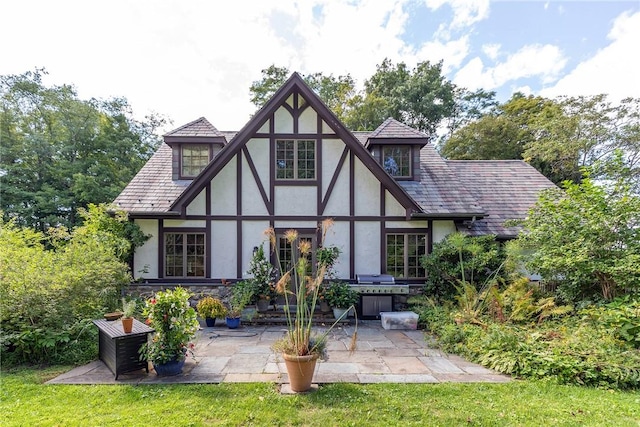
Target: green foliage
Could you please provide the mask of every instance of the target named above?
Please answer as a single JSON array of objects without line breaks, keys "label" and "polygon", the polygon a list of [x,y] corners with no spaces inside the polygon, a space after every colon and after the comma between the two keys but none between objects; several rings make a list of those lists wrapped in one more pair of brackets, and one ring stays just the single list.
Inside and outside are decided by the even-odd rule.
[{"label": "green foliage", "polygon": [[78,98],[75,88],[69,85],[46,87],[41,80],[47,71],[38,69],[19,75],[0,76],[0,169],[0,209],[4,211],[4,219],[16,218],[19,225],[30,226],[41,231],[61,225],[71,228],[80,224],[76,214],[79,207],[87,207],[89,203],[110,203],[144,164],[160,142],[154,133],[157,127],[163,124],[163,119],[153,116],[141,121],[135,120],[125,99],[117,98],[106,100],[83,100]]},{"label": "green foliage", "polygon": [[358,302],[359,294],[348,285],[348,283],[341,281],[331,281],[322,291],[322,295],[325,301],[333,308],[346,309],[354,305]]},{"label": "green foliage", "polygon": [[[638,324],[633,314],[636,306],[623,303],[614,308],[590,307],[577,316],[566,316],[552,320],[539,314],[548,304],[546,297],[536,301],[523,302],[523,295],[520,291],[509,290],[515,297],[503,295],[504,300],[513,299],[505,311],[517,319],[517,323],[507,318],[499,321],[486,314],[479,323],[456,322],[457,307],[414,301],[413,310],[419,313],[420,319],[437,337],[438,343],[443,350],[462,355],[473,361],[501,372],[528,379],[539,379],[560,384],[571,384],[620,389],[640,389],[640,354],[633,346],[636,341],[620,339],[624,334]],[[543,320],[535,323],[525,321],[537,318]],[[531,306],[523,311],[523,305]],[[524,312],[522,320],[518,318]]]},{"label": "green foliage", "polygon": [[593,322],[601,324],[604,327],[613,331],[616,338],[627,342],[636,348],[640,348],[640,300],[631,300],[628,295],[603,305],[594,306],[582,309],[579,314],[587,318]]},{"label": "green foliage", "polygon": [[[355,82],[350,75],[334,77],[333,75],[326,76],[321,73],[310,74],[303,77],[308,84],[347,127],[352,130],[373,130],[389,117],[393,118],[417,129],[433,134],[442,120],[451,116],[457,107],[457,115],[474,115],[474,109],[483,108],[481,99],[492,97],[483,92],[470,93],[463,91],[456,91],[455,86],[442,76],[442,61],[434,65],[427,61],[418,64],[414,69],[410,70],[405,63],[394,64],[387,58],[377,68],[376,73],[366,81],[364,91],[356,91]],[[288,68],[272,65],[262,71],[263,79],[253,82],[250,88],[251,100],[257,107],[262,107],[285,81],[289,74]],[[456,95],[461,96],[461,102],[456,106]]]},{"label": "green foliage", "polygon": [[147,320],[147,324],[156,331],[150,340],[140,348],[141,357],[155,364],[161,364],[176,360],[184,360],[188,351],[193,346],[189,342],[194,338],[199,326],[196,315],[196,311],[189,304],[190,293],[182,287],[157,292],[155,296],[146,301],[143,313]]},{"label": "green foliage", "polygon": [[[50,362],[60,356],[70,342],[87,336],[77,325],[83,320],[100,317],[106,311],[112,311],[120,302],[119,297],[121,289],[131,280],[126,264],[117,259],[111,239],[96,238],[83,227],[79,227],[70,233],[60,229],[47,235],[28,229],[18,227],[14,221],[6,222],[0,221],[0,296],[1,300],[0,323],[2,339],[2,360],[9,358],[18,362],[39,363]],[[45,243],[53,248],[46,250]]]},{"label": "green foliage", "polygon": [[122,298],[122,315],[124,318],[128,318],[133,317],[135,313],[137,308],[137,304],[135,300],[127,300],[126,298]]},{"label": "green foliage", "polygon": [[226,315],[227,311],[221,300],[210,296],[207,296],[200,299],[197,304],[196,309],[199,315],[203,318],[214,318],[212,319],[223,317]]},{"label": "green foliage", "polygon": [[456,129],[441,145],[441,154],[448,159],[524,159],[557,185],[569,179],[577,184],[582,178],[581,167],[592,166],[597,162],[615,157],[617,149],[625,153],[624,161],[636,189],[640,188],[640,98],[627,98],[616,104],[612,104],[605,95],[570,97],[561,97],[554,99],[516,93],[505,103],[489,109],[480,118]]},{"label": "green foliage", "polygon": [[249,280],[244,280],[234,284],[231,291],[231,295],[229,299],[229,307],[228,316],[234,318],[240,317],[242,310],[254,300],[258,294],[258,289],[255,281]]},{"label": "green foliage", "polygon": [[525,261],[529,271],[539,272],[545,280],[558,282],[558,294],[567,301],[575,302],[600,298],[611,299],[621,292],[640,292],[640,196],[633,193],[625,179],[620,178],[616,180],[598,184],[588,176],[579,184],[566,181],[564,191],[553,189],[543,192],[523,223],[525,231],[519,238],[521,245],[533,252]]},{"label": "green foliage", "polygon": [[251,298],[250,302],[255,302],[259,298],[263,298],[270,299],[275,297],[276,295],[274,287],[275,285],[275,269],[269,260],[267,260],[264,250],[263,245],[260,245],[253,255],[249,265],[249,270],[246,272],[253,277],[245,281],[251,282]]},{"label": "green foliage", "polygon": [[461,281],[471,283],[478,290],[484,286],[490,279],[499,281],[506,279],[513,270],[507,262],[507,257],[504,249],[495,239],[493,235],[474,237],[468,236],[458,233],[452,233],[442,241],[434,244],[433,251],[422,259],[422,264],[426,271],[427,277],[425,285],[425,294],[441,299],[452,299],[457,292],[456,287]]}]

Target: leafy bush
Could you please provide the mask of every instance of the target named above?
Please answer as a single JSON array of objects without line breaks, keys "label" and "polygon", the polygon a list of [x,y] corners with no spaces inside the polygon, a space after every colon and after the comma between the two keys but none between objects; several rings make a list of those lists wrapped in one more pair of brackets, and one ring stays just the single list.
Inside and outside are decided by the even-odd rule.
[{"label": "leafy bush", "polygon": [[425,293],[443,300],[452,299],[456,294],[456,287],[461,281],[470,283],[479,290],[491,279],[502,280],[506,279],[513,270],[511,267],[507,268],[506,262],[507,258],[504,248],[498,243],[493,235],[475,237],[465,236],[459,233],[452,233],[442,241],[434,244],[433,251],[422,259],[422,264],[426,271],[427,279],[425,285]]},{"label": "leafy bush", "polygon": [[[0,331],[2,336],[1,355],[3,362],[8,360],[18,363],[52,363],[66,357],[63,353],[69,351],[69,344],[89,338],[83,321],[101,316],[106,311],[111,311],[119,306],[121,288],[131,281],[127,265],[120,260],[118,248],[125,247],[121,237],[89,231],[94,221],[102,221],[101,215],[107,215],[105,210],[86,217],[84,225],[70,233],[63,229],[54,230],[47,235],[28,229],[21,229],[12,222],[0,222],[0,297],[2,301],[0,315]],[[76,347],[92,352],[91,357],[95,357],[95,346],[81,345]],[[80,351],[77,360],[84,360],[89,356]]]},{"label": "leafy bush", "polygon": [[[470,323],[458,323],[454,320],[456,308],[452,306],[439,306],[422,302],[412,305],[412,309],[420,314],[420,319],[436,337],[443,350],[464,356],[475,362],[503,373],[530,379],[542,379],[562,384],[572,384],[624,389],[640,389],[640,353],[629,341],[620,339],[622,329],[611,326],[615,324],[628,325],[627,321],[618,322],[620,312],[626,312],[627,307],[604,310],[600,307],[592,307],[581,312],[582,316],[566,316],[559,319],[545,320],[541,323],[527,323],[495,322],[488,316],[483,317],[481,326]],[[609,323],[601,319],[613,319]]]}]

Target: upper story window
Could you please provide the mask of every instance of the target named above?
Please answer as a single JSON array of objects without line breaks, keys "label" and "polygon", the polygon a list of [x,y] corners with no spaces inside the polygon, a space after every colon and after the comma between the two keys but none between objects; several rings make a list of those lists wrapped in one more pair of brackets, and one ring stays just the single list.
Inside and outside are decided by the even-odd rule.
[{"label": "upper story window", "polygon": [[395,145],[391,146],[382,146],[382,165],[384,168],[391,176],[403,178],[411,178],[411,147],[407,145],[398,146]]},{"label": "upper story window", "polygon": [[283,180],[314,180],[316,177],[316,142],[313,140],[276,140],[276,179]]},{"label": "upper story window", "polygon": [[210,157],[208,145],[194,144],[182,145],[181,150],[181,177],[195,177],[204,169],[209,162]]}]

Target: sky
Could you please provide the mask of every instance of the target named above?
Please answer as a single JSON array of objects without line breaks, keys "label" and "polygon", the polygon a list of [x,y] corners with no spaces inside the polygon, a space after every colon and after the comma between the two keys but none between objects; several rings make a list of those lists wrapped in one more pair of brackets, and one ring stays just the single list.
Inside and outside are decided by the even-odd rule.
[{"label": "sky", "polygon": [[25,0],[4,2],[0,24],[0,75],[18,74],[44,67],[48,73],[43,82],[47,85],[72,84],[81,99],[125,97],[138,118],[153,112],[170,119],[165,132],[203,116],[221,131],[239,130],[257,109],[250,102],[249,85],[262,78],[261,70],[274,65],[304,74],[317,73],[337,76],[350,74],[360,88],[385,58],[412,68],[423,61],[442,62],[444,76],[460,87],[496,91],[498,100],[504,103],[515,91],[548,97],[605,94],[614,102],[629,96],[640,97],[640,0],[628,1],[350,0],[252,0],[218,1],[196,0],[78,0]]}]

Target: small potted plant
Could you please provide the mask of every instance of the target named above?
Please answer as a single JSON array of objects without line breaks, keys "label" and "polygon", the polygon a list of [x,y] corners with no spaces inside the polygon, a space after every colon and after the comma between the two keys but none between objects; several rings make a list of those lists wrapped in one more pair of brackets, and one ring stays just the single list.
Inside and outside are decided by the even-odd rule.
[{"label": "small potted plant", "polygon": [[128,301],[124,298],[122,298],[122,321],[123,331],[126,333],[131,333],[132,331],[134,316],[136,308],[136,300],[130,300]]},{"label": "small potted plant", "polygon": [[216,318],[224,317],[226,314],[226,308],[220,299],[209,296],[207,296],[200,299],[197,304],[196,308],[199,315],[204,318],[208,327],[214,327]]},{"label": "small potted plant", "polygon": [[229,300],[229,309],[226,316],[226,324],[231,329],[235,329],[239,327],[242,314],[242,312],[246,306],[250,303],[254,295],[253,284],[249,281],[241,281],[233,285],[233,286]]},{"label": "small potted plant", "polygon": [[333,308],[334,316],[338,319],[344,317],[346,312],[358,302],[359,294],[349,286],[346,282],[340,281],[333,281],[324,289],[324,293],[323,295],[328,304]]},{"label": "small potted plant", "polygon": [[190,293],[182,287],[178,287],[173,290],[160,291],[152,298],[146,301],[143,313],[147,318],[146,323],[156,331],[150,340],[141,346],[140,352],[142,358],[152,363],[157,374],[161,376],[176,375],[182,372],[187,353],[194,347],[191,341],[199,327],[196,312],[189,304]]}]

